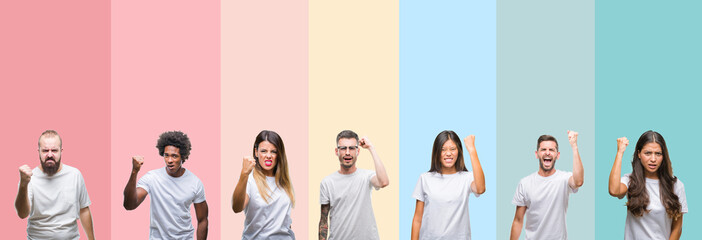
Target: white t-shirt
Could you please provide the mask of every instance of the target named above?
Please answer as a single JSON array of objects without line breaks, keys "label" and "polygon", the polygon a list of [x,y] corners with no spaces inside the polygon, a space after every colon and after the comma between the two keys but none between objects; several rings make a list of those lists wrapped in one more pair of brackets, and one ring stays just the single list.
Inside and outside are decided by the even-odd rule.
[{"label": "white t-shirt", "polygon": [[329,225],[330,225],[328,239],[353,240],[351,239],[366,240],[370,240],[379,239],[376,223],[371,202],[371,190],[373,186],[371,182],[372,177],[376,175],[375,171],[363,169],[357,169],[354,173],[346,175],[335,172],[324,178],[320,184],[320,205],[330,204]]},{"label": "white t-shirt", "polygon": [[244,210],[246,217],[242,239],[296,239],[291,228],[292,221],[290,216],[292,207],[291,201],[284,189],[278,187],[275,181],[275,177],[266,177],[266,181],[270,189],[269,193],[270,197],[267,204],[261,196],[252,173],[248,175],[246,193],[249,197],[249,202]]},{"label": "white t-shirt", "polygon": [[570,193],[576,193],[578,189],[572,189],[569,185],[569,179],[573,174],[570,172],[557,170],[552,176],[542,177],[536,172],[528,176],[521,179],[513,198],[512,203],[518,206],[526,206],[525,235],[525,239],[536,239],[540,240],[553,239],[567,239],[566,215]]},{"label": "white t-shirt", "polygon": [[[668,217],[666,210],[661,201],[660,194],[659,179],[646,179],[646,188],[649,198],[649,203],[647,207],[648,212],[645,212],[642,217],[636,217],[628,210],[625,225],[625,240],[646,239],[661,239],[668,240],[671,234],[672,218]],[[686,197],[683,183],[678,179],[674,185],[674,193],[678,196],[681,207],[681,213],[687,213],[688,209],[686,201]],[[630,174],[625,174],[621,179],[622,183],[629,187]]]},{"label": "white t-shirt", "polygon": [[471,192],[477,197],[480,195],[472,191],[470,186],[475,179],[472,172],[462,171],[453,174],[442,174],[435,172],[426,172],[421,174],[414,191],[413,197],[418,200],[424,202],[424,209],[419,236],[420,239],[444,239],[448,240],[459,239],[471,239],[471,235],[469,213],[469,196]]},{"label": "white t-shirt", "polygon": [[149,239],[193,239],[194,231],[191,221],[190,206],[194,203],[201,203],[205,201],[205,194],[204,187],[200,179],[191,172],[186,169],[183,175],[179,177],[169,176],[164,167],[150,171],[138,180],[137,187],[146,190],[150,197],[150,230]]},{"label": "white t-shirt", "polygon": [[27,224],[27,239],[79,239],[79,232],[77,224],[79,217],[80,209],[87,207],[91,204],[85,185],[84,180],[79,170],[66,164],[62,164],[62,170],[51,176],[47,176],[38,166],[32,170],[33,175],[28,185],[28,198],[30,206],[29,218]]}]

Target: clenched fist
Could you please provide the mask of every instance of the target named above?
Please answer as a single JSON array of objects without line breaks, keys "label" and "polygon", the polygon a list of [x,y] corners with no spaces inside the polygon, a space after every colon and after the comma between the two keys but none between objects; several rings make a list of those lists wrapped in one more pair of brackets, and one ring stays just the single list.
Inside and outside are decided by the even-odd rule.
[{"label": "clenched fist", "polygon": [[362,137],[359,141],[359,145],[363,148],[368,149],[372,147],[373,146],[369,139],[366,137]]},{"label": "clenched fist", "polygon": [[247,175],[251,173],[256,164],[256,160],[251,156],[247,156],[243,158],[242,170],[242,174],[243,174]]},{"label": "clenched fist", "polygon": [[464,139],[465,144],[468,151],[475,150],[475,135],[470,135]]},{"label": "clenched fist", "polygon": [[623,153],[628,145],[629,143],[628,139],[626,137],[622,137],[617,139],[617,149],[618,153]]},{"label": "clenched fist", "polygon": [[568,130],[567,132],[568,134],[568,139],[572,147],[573,145],[573,147],[577,146],[577,142],[578,132]]},{"label": "clenched fist", "polygon": [[133,156],[132,159],[133,171],[138,173],[141,167],[144,163],[144,160],[143,156]]},{"label": "clenched fist", "polygon": [[32,170],[28,165],[23,165],[19,167],[20,179],[21,184],[27,184],[30,182],[32,175],[33,175]]}]

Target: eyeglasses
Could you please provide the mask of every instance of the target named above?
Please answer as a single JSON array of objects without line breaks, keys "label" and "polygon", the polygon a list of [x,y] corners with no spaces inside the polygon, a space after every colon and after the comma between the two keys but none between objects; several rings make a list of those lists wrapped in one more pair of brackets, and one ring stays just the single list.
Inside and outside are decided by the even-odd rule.
[{"label": "eyeglasses", "polygon": [[353,151],[359,148],[357,147],[359,146],[337,146],[337,149],[341,151],[346,151],[347,149]]}]

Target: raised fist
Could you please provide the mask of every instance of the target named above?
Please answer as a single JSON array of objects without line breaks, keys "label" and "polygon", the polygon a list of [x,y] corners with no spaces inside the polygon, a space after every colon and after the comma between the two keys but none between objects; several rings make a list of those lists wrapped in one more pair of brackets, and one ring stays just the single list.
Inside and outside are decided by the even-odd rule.
[{"label": "raised fist", "polygon": [[20,178],[20,182],[25,184],[29,183],[33,174],[32,169],[27,165],[23,165],[19,167]]},{"label": "raised fist", "polygon": [[363,148],[368,149],[372,147],[373,146],[372,144],[367,137],[362,137],[359,142],[359,145]]},{"label": "raised fist", "polygon": [[568,139],[572,147],[577,145],[577,142],[578,132],[568,130],[567,132],[568,134]]},{"label": "raised fist", "polygon": [[617,151],[623,153],[628,145],[629,143],[628,139],[626,137],[622,137],[617,139]]},{"label": "raised fist", "polygon": [[144,160],[143,156],[134,156],[132,157],[133,171],[138,172],[143,164],[144,164]]},{"label": "raised fist", "polygon": [[475,135],[468,135],[464,140],[466,147],[467,150],[471,150],[475,149]]},{"label": "raised fist", "polygon": [[251,156],[247,156],[243,158],[242,173],[247,175],[251,173],[256,164],[256,160]]}]

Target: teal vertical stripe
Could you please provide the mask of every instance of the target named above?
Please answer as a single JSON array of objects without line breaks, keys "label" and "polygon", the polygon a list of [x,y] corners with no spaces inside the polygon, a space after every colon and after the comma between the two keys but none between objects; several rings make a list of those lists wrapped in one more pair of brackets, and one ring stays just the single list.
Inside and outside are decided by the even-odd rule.
[{"label": "teal vertical stripe", "polygon": [[[443,130],[454,130],[462,139],[471,134],[476,135],[476,146],[486,178],[487,191],[478,198],[470,197],[470,210],[472,239],[495,239],[496,167],[496,135],[495,30],[495,1],[400,1],[400,159],[400,228],[399,239],[409,239],[416,201],[412,194],[420,174],[430,169],[432,144],[437,134]],[[466,158],[466,164],[470,169],[470,161]]]},{"label": "teal vertical stripe", "polygon": [[[594,239],[594,216],[595,175],[594,142],[595,138],[594,97],[594,1],[532,1],[504,0],[497,2],[497,166],[498,173],[497,190],[497,239],[508,239],[516,207],[511,202],[520,179],[538,170],[538,162],[535,156],[537,138],[544,133],[555,136],[559,142],[561,154],[555,168],[566,171],[572,171],[572,151],[567,138],[567,130],[579,131],[579,149],[585,172],[585,182],[578,192],[571,195],[567,215],[568,239]],[[526,231],[522,230],[522,240]]]},{"label": "teal vertical stripe", "polygon": [[693,239],[702,236],[702,219],[696,210],[702,202],[697,177],[701,168],[699,140],[702,131],[699,127],[702,117],[699,109],[702,102],[699,91],[702,87],[702,73],[699,69],[702,65],[702,34],[700,30],[702,1],[645,2],[635,1],[596,1],[596,114],[597,134],[596,206],[596,239],[623,239],[626,214],[625,199],[620,200],[608,195],[608,178],[616,152],[616,138],[626,137],[631,141],[623,158],[622,174],[630,173],[634,146],[640,135],[649,129],[660,132],[667,142],[674,173],[684,184],[690,213],[684,215],[682,239]]}]

